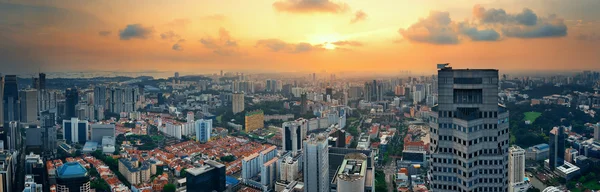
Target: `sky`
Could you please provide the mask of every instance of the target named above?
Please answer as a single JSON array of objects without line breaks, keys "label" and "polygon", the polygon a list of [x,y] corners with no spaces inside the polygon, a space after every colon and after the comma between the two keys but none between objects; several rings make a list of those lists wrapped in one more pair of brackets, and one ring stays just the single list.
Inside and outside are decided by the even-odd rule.
[{"label": "sky", "polygon": [[600,10],[600,0],[422,0],[418,1],[408,0],[219,0],[139,0],[104,1],[54,0],[46,1],[24,0],[0,0],[0,73],[16,73],[83,71],[121,71],[132,72],[155,71],[181,71],[187,73],[213,73],[221,70],[247,72],[375,72],[394,73],[407,70],[418,72],[435,71],[436,63],[448,63],[457,68],[495,68],[508,71],[564,71],[600,69]]}]

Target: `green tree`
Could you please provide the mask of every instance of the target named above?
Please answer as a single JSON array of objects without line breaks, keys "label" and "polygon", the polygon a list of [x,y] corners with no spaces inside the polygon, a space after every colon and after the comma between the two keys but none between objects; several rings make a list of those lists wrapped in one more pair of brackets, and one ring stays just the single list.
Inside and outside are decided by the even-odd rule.
[{"label": "green tree", "polygon": [[574,189],[576,187],[576,183],[572,181],[571,181],[569,182],[568,182],[566,186],[567,186],[567,189]]},{"label": "green tree", "polygon": [[587,180],[585,176],[581,176],[578,181],[581,183],[585,183]]},{"label": "green tree", "polygon": [[183,168],[180,173],[180,177],[186,177],[187,173],[186,168]]},{"label": "green tree", "polygon": [[176,190],[176,186],[173,184],[166,184],[165,186],[164,184],[163,191],[164,192],[175,192]]}]

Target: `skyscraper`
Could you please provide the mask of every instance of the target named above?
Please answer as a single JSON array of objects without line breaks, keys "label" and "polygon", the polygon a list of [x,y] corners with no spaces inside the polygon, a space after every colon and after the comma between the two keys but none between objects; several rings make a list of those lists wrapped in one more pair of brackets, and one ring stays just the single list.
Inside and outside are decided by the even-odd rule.
[{"label": "skyscraper", "polygon": [[5,115],[4,109],[5,111],[4,104],[4,90],[5,78],[0,73],[0,99],[1,97],[2,101],[0,101],[0,128],[2,128],[4,124],[4,113]]},{"label": "skyscraper", "polygon": [[2,150],[0,145],[0,192],[9,192],[13,191],[14,175],[15,171],[15,165],[14,163],[12,154],[10,152]]},{"label": "skyscraper", "polygon": [[38,81],[39,81],[38,89],[42,90],[46,89],[46,74],[44,73],[39,73]]},{"label": "skyscraper", "polygon": [[38,95],[38,91],[34,89],[28,89],[26,90],[22,90],[19,95],[20,97],[21,112],[20,116],[21,122],[24,122],[29,123],[34,122],[37,120],[38,110],[38,105],[37,101]]},{"label": "skyscraper", "polygon": [[282,150],[288,152],[292,152],[292,153],[294,157],[302,148],[302,142],[303,138],[302,136],[302,132],[308,130],[302,130],[303,126],[296,121],[290,121],[288,122],[284,122],[282,125],[283,130],[282,137]]},{"label": "skyscraper", "polygon": [[197,141],[202,142],[208,142],[211,136],[212,126],[212,119],[204,120],[206,119],[200,119],[195,121],[196,133],[196,137]]},{"label": "skyscraper", "polygon": [[517,146],[512,146],[509,150],[509,192],[518,192],[521,187],[519,186],[523,186],[525,182],[524,177],[525,179],[525,150]]},{"label": "skyscraper", "polygon": [[432,180],[431,185],[432,190],[437,192],[454,191],[507,191],[507,177],[509,137],[508,130],[508,111],[505,107],[498,104],[498,69],[453,69],[443,64],[438,70],[439,92],[439,105],[432,109],[430,125],[431,142],[430,147],[431,155],[429,172]]},{"label": "skyscraper", "polygon": [[72,118],[69,120],[63,120],[63,131],[64,139],[65,139],[67,143],[71,144],[72,143],[81,143],[81,144],[85,143],[88,139],[88,121],[84,120],[80,120],[77,118]]},{"label": "skyscraper", "polygon": [[549,154],[549,166],[550,170],[554,171],[555,168],[560,166],[564,164],[565,150],[565,144],[566,136],[564,132],[566,127],[562,126],[557,126],[559,127],[555,127],[550,131],[549,140],[549,145],[550,149]]},{"label": "skyscraper", "polygon": [[102,106],[105,110],[106,109],[108,108],[107,104],[107,100],[106,87],[100,86],[96,86],[98,87],[94,87],[94,98],[93,103],[97,110],[98,106]]},{"label": "skyscraper", "polygon": [[301,99],[300,112],[302,115],[306,114],[307,110],[307,94],[305,93],[301,93]]},{"label": "skyscraper", "polygon": [[316,135],[312,134],[304,141],[303,152],[303,169],[305,170],[303,175],[304,181],[304,192],[316,192],[329,191],[330,187],[329,172],[329,168],[327,135],[323,134]]},{"label": "skyscraper", "polygon": [[6,75],[4,81],[3,105],[4,111],[4,121],[3,123],[5,124],[11,121],[19,121],[19,111],[18,98],[19,100],[18,93],[18,88],[17,79],[16,75]]},{"label": "skyscraper", "polygon": [[75,88],[67,88],[65,92],[65,119],[70,119],[68,118],[76,117],[76,107],[75,107],[78,103],[79,99],[78,90]]},{"label": "skyscraper", "polygon": [[239,92],[237,93],[233,93],[232,100],[232,110],[234,114],[244,111],[244,94],[243,92]]},{"label": "skyscraper", "polygon": [[593,138],[596,140],[600,141],[600,124],[596,124],[594,127]]},{"label": "skyscraper", "polygon": [[337,181],[337,191],[350,192],[362,192],[367,191],[365,188],[366,183],[365,182],[367,176],[367,155],[360,153],[353,153],[346,155],[341,165],[337,171],[336,177]]}]

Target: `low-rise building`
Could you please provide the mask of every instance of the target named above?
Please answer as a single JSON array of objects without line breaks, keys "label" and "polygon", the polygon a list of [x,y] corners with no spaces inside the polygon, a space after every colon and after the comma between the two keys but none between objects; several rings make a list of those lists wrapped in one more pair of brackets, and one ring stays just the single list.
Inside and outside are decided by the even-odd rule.
[{"label": "low-rise building", "polygon": [[122,173],[125,178],[132,184],[137,184],[145,182],[147,182],[150,180],[151,172],[149,163],[145,162],[140,162],[138,159],[134,158],[120,158],[119,161],[119,172]]}]

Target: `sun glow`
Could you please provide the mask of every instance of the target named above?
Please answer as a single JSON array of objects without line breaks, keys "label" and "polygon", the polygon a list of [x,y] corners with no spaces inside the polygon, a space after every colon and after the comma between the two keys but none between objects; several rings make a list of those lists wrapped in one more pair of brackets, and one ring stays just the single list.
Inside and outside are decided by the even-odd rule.
[{"label": "sun glow", "polygon": [[342,36],[336,33],[331,33],[333,34],[324,34],[314,35],[309,37],[309,42],[314,45],[322,45],[322,47],[326,49],[331,50],[335,49],[337,47],[332,43],[342,40]]}]

